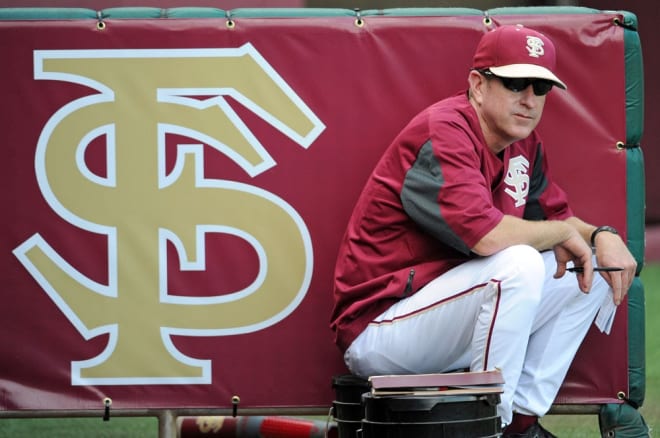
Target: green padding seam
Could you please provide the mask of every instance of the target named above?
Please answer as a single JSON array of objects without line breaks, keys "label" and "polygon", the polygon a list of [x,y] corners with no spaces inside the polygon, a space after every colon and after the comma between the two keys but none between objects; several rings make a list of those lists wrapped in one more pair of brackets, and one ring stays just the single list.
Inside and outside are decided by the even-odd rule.
[{"label": "green padding seam", "polygon": [[140,19],[161,18],[166,10],[158,8],[148,7],[118,7],[116,8],[111,8],[103,9],[101,16],[102,18],[117,19]]},{"label": "green padding seam", "polygon": [[0,8],[0,20],[39,20],[50,19],[54,20],[87,19],[93,19],[97,18],[97,14],[95,10],[80,8]]},{"label": "green padding seam", "polygon": [[178,7],[165,10],[164,18],[171,18],[175,19],[180,18],[222,18],[226,17],[226,11],[222,9],[203,7]]},{"label": "green padding seam", "polygon": [[602,10],[577,6],[519,6],[517,7],[504,7],[489,9],[487,14],[494,15],[543,15],[566,14],[589,14],[602,13]]},{"label": "green padding seam", "polygon": [[624,11],[620,11],[623,17],[622,27],[624,28],[624,48],[626,83],[626,143],[631,144],[639,144],[643,133],[644,97],[644,83],[642,50],[639,35],[637,31],[637,17],[632,13]]},{"label": "green padding seam", "polygon": [[626,233],[627,237],[627,244],[630,250],[637,262],[637,275],[641,272],[644,264],[645,242],[645,172],[642,148],[638,147],[626,149],[626,205],[627,211],[626,215],[627,227]]},{"label": "green padding seam", "polygon": [[644,288],[640,278],[636,276],[628,293],[628,361],[629,383],[627,398],[638,406],[642,406],[645,398],[645,309]]},{"label": "green padding seam", "polygon": [[[644,289],[640,278],[636,277],[628,294],[628,365],[629,393],[627,397],[638,406],[642,406],[645,396],[645,308]],[[644,236],[645,226],[644,207],[645,191],[643,157],[641,148],[627,149],[626,173],[627,205],[627,226],[628,246],[638,262],[637,273],[642,270],[644,258]]]},{"label": "green padding seam", "polygon": [[246,18],[304,18],[327,17],[332,17],[349,16],[353,17],[357,14],[353,11],[348,9],[330,8],[238,8],[230,11],[231,17]]},{"label": "green padding seam", "polygon": [[467,16],[471,15],[482,16],[485,14],[482,10],[470,8],[462,8],[458,7],[454,8],[436,8],[430,7],[428,8],[400,8],[378,9],[380,10],[373,9],[361,11],[361,16],[402,16],[406,17],[415,16]]}]

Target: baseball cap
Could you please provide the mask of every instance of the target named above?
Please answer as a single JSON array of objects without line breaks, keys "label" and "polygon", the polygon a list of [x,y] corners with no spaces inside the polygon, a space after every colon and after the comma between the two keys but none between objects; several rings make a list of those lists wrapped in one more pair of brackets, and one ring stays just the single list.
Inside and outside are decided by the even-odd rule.
[{"label": "baseball cap", "polygon": [[497,76],[509,78],[537,78],[550,80],[557,86],[563,89],[567,88],[564,82],[560,80],[554,72],[556,68],[556,54],[554,45],[551,40],[541,33],[521,25],[503,25],[485,34],[481,39],[477,47],[473,60],[473,69],[488,69]]}]

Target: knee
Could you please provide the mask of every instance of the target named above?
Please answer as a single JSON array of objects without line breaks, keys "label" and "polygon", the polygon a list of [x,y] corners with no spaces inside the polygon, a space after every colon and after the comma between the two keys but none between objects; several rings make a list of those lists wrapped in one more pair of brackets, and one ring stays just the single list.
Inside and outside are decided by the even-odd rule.
[{"label": "knee", "polygon": [[501,252],[502,256],[508,261],[510,266],[514,272],[517,271],[519,275],[529,275],[542,281],[545,275],[545,265],[542,254],[532,246],[520,244],[521,245],[514,245],[505,249]]},{"label": "knee", "polygon": [[500,254],[505,262],[505,267],[502,280],[505,288],[511,290],[518,290],[523,293],[531,299],[540,300],[543,285],[546,273],[546,269],[543,257],[539,251],[528,245],[515,245],[503,250]]}]

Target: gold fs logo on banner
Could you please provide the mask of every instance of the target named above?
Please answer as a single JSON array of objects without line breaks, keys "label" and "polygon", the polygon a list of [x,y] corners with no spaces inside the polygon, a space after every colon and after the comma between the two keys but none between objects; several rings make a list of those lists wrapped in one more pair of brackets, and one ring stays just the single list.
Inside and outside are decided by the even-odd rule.
[{"label": "gold fs logo on banner", "polygon": [[[191,358],[178,351],[170,336],[218,336],[248,333],[267,328],[288,316],[300,304],[310,284],[313,265],[311,239],[303,219],[284,199],[253,185],[204,177],[204,143],[227,156],[253,177],[276,165],[272,158],[224,98],[228,95],[305,149],[310,146],[326,127],[250,43],[233,49],[90,50],[34,51],[35,79],[77,83],[99,91],[63,105],[46,123],[36,147],[35,170],[40,190],[53,211],[75,227],[107,236],[108,285],[89,279],[63,258],[37,233],[13,250],[15,255],[86,340],[107,333],[110,338],[104,351],[91,359],[72,362],[72,385],[168,384],[211,383],[211,361]],[[211,297],[170,296],[167,289],[167,241],[175,246],[183,270],[205,270],[205,233],[226,233],[244,240],[257,252],[259,272],[248,288]],[[105,136],[106,176],[100,176],[87,167],[84,156],[88,144]],[[178,145],[173,171],[165,173],[165,135],[179,134],[201,143]]]}]

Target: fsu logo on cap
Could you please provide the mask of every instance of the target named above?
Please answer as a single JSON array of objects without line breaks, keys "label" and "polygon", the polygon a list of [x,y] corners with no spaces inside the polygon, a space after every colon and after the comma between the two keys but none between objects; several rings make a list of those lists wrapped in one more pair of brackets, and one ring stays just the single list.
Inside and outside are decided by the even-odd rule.
[{"label": "fsu logo on cap", "polygon": [[530,57],[534,57],[537,58],[544,55],[544,45],[543,41],[539,38],[535,36],[527,36],[527,48]]}]

